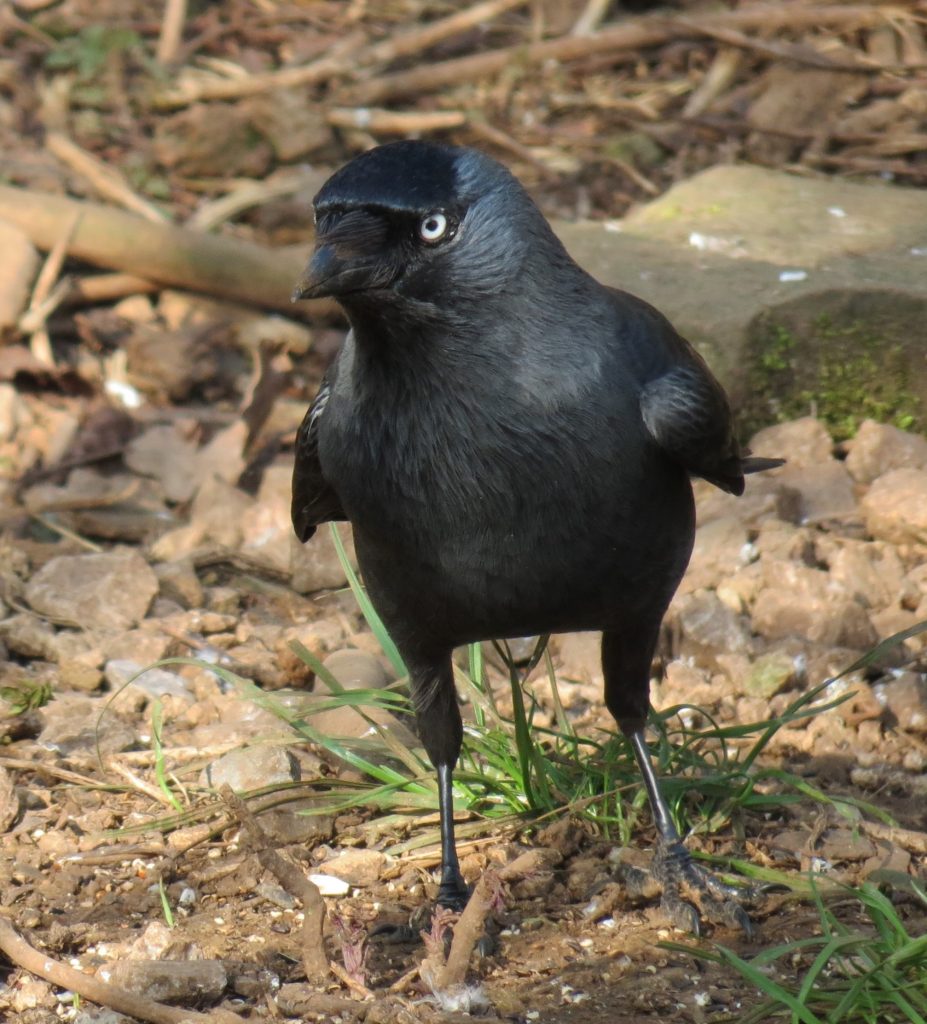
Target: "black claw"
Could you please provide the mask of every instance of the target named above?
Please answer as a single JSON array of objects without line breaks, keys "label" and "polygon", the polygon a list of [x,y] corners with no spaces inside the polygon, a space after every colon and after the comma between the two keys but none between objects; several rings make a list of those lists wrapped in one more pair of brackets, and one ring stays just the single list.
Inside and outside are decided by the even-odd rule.
[{"label": "black claw", "polygon": [[631,894],[645,892],[647,874],[662,887],[661,908],[673,926],[697,936],[701,934],[701,918],[739,930],[750,940],[755,936],[754,926],[743,905],[755,906],[764,894],[759,887],[737,887],[720,881],[709,871],[696,864],[681,840],[658,843],[649,874],[636,868],[625,872],[625,881]]}]

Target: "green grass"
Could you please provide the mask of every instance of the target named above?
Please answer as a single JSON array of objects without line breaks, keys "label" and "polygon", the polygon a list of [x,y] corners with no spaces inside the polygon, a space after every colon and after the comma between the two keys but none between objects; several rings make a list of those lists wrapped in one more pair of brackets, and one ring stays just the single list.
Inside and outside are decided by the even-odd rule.
[{"label": "green grass", "polygon": [[[809,877],[809,889],[818,913],[821,935],[773,946],[748,959],[720,945],[713,949],[664,942],[664,948],[687,953],[702,960],[730,966],[765,996],[762,1003],[738,1018],[739,1024],[759,1024],[764,1021],[785,1021],[800,1024],[927,1024],[927,935],[911,935],[890,896],[869,881],[856,888],[830,883],[824,890],[821,883]],[[921,884],[904,875],[901,886],[919,902],[922,912],[927,912],[927,894]],[[843,922],[849,915],[855,919],[852,925]]]}]

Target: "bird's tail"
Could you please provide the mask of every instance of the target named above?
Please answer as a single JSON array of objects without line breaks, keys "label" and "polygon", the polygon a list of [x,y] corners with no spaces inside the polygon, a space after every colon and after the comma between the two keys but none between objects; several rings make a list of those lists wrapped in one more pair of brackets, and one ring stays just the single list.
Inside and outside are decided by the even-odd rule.
[{"label": "bird's tail", "polygon": [[741,460],[741,469],[743,474],[750,474],[776,468],[785,464],[786,460],[782,458],[771,458],[745,455]]}]

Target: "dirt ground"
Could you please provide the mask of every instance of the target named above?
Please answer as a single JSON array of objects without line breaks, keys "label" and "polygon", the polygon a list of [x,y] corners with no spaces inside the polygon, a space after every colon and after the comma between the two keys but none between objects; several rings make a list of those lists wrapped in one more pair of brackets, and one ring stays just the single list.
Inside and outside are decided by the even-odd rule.
[{"label": "dirt ground", "polygon": [[[260,547],[285,485],[295,427],[344,331],[328,310],[271,323],[254,298],[191,300],[210,274],[168,267],[148,282],[104,232],[77,258],[58,223],[59,258],[6,330],[0,357],[0,452],[4,479],[0,571],[5,659],[0,688],[0,918],[45,955],[159,1000],[210,1014],[224,1008],[248,1020],[311,1019],[378,1024],[487,1019],[566,1024],[735,1021],[762,998],[737,972],[659,943],[721,944],[742,955],[820,933],[820,914],[809,899],[774,891],[753,910],[754,941],[717,925],[697,940],[671,930],[654,900],[633,901],[616,881],[615,842],[567,810],[549,822],[510,819],[500,827],[461,816],[463,869],[471,882],[529,849],[549,850],[546,868],[512,884],[499,911],[498,949],[470,966],[472,989],[443,1007],[416,974],[423,945],[370,937],[363,976],[308,986],[302,958],[302,909],[200,774],[205,767],[272,725],[203,669],[177,669],[190,694],[164,694],[161,751],[152,740],[152,696],[134,692],[99,715],[122,680],[111,663],[226,652],[232,668],[272,691],[311,690],[314,678],[288,653],[290,639],[305,641],[320,658],[349,647],[384,660],[341,583],[294,589],[288,558]],[[419,133],[482,146],[512,164],[550,215],[616,217],[706,166],[739,158],[813,175],[833,173],[920,186],[927,177],[927,53],[923,3],[902,3],[883,16],[878,5],[738,4],[722,10],[687,1],[652,14],[616,4],[510,3],[429,41],[418,30],[470,6],[424,2],[190,5],[179,41],[165,28],[163,4],[25,0],[0,9],[0,171],[15,193],[0,197],[0,221],[18,207],[31,224],[51,196],[134,210],[145,223],[215,228],[228,243],[264,243],[284,255],[311,238],[311,194],[328,171],[371,143]],[[760,764],[794,774],[827,796],[873,804],[896,824],[812,797],[748,813],[688,842],[694,850],[804,877],[815,871],[832,882],[885,884],[910,934],[924,933],[926,909],[898,880],[924,877],[927,836],[923,775],[927,754],[923,720],[877,703],[875,685],[902,671],[899,664],[851,677],[863,696],[838,715],[783,730]],[[328,897],[327,956],[378,924],[403,924],[435,895],[435,817],[408,811],[385,818],[367,807],[306,817],[294,814],[344,767],[305,743],[292,748],[301,781],[271,784],[251,800],[270,846],[312,871],[350,850],[361,853],[344,895]],[[676,667],[655,689],[657,707],[693,701],[724,725],[782,710],[798,691],[847,666],[867,645],[839,640],[800,649],[814,666],[769,698],[750,697],[733,670],[719,693],[716,654],[668,652]],[[41,608],[36,579],[58,555],[91,555],[116,547],[140,556],[125,594],[114,584],[113,623],[96,626]],[[830,571],[832,546],[876,545],[859,521],[784,527],[769,508],[747,523],[747,539],[818,572]],[[8,959],[0,961],[0,1018],[32,1024],[114,1019]],[[608,729],[588,657],[555,647],[566,707],[579,730]],[[922,618],[924,545],[898,544],[893,555],[907,590],[877,622],[879,637]],[[323,60],[339,51],[338,64],[271,91],[262,75]],[[870,928],[857,903],[830,893],[834,912],[850,927]],[[808,961],[796,955],[770,972],[794,992]],[[632,848],[645,862],[653,836],[645,816],[634,830]],[[162,763],[187,815],[179,820],[157,777]],[[130,972],[132,963],[168,963],[154,983]],[[240,533],[217,540],[215,517],[242,520]],[[117,607],[150,584],[140,615]],[[923,680],[923,648],[912,642],[906,651]],[[506,52],[476,74],[467,59]],[[197,964],[191,976],[170,972],[174,961]],[[140,409],[116,400],[134,392]]]}]

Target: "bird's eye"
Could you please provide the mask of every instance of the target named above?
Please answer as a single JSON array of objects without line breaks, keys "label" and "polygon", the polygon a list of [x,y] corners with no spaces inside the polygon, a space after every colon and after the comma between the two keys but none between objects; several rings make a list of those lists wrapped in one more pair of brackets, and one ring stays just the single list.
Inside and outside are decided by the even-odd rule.
[{"label": "bird's eye", "polygon": [[437,212],[433,212],[423,219],[419,226],[419,234],[422,240],[429,243],[434,243],[442,239],[446,234],[448,230],[448,219],[443,213]]}]

